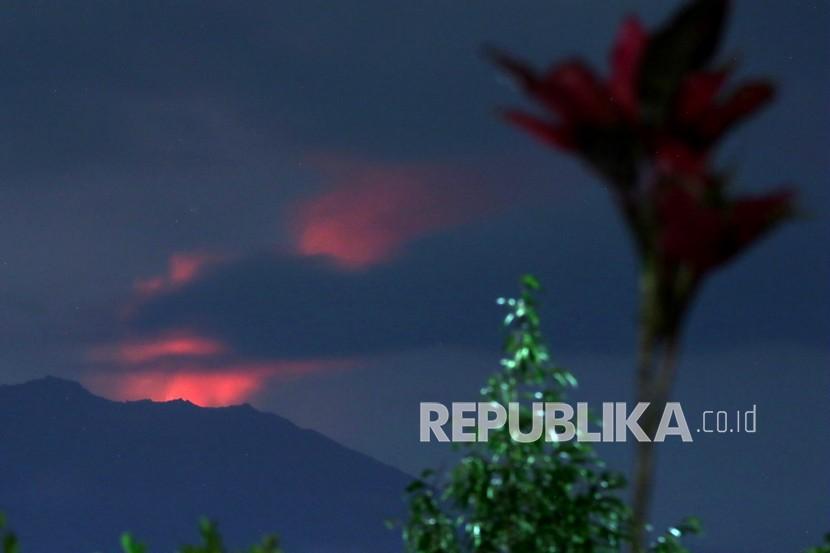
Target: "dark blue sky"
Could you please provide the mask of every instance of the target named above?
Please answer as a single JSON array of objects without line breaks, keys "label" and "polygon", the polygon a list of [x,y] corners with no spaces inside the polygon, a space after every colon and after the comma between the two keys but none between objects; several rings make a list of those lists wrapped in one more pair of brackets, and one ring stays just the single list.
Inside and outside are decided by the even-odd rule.
[{"label": "dark blue sky", "polygon": [[[512,85],[480,58],[482,44],[496,44],[541,64],[578,53],[601,67],[621,16],[636,11],[652,26],[672,10],[674,2],[621,2],[589,6],[572,2],[366,2],[42,2],[5,9],[0,29],[0,384],[51,374],[78,379],[99,393],[119,398],[189,394],[197,402],[251,401],[409,471],[438,461],[446,452],[416,443],[417,401],[474,399],[479,383],[497,364],[500,313],[492,299],[514,291],[518,274],[534,271],[546,286],[544,313],[554,352],[582,379],[584,395],[598,401],[630,399],[635,317],[635,268],[625,232],[597,178],[574,161],[540,146],[496,119],[493,108],[520,101]],[[742,190],[759,191],[784,183],[797,184],[806,216],[765,241],[709,281],[690,319],[677,395],[695,409],[759,406],[759,433],[739,440],[708,440],[662,454],[658,506],[668,522],[689,512],[702,515],[711,536],[702,551],[745,550],[778,552],[812,542],[830,526],[827,409],[830,321],[828,193],[830,4],[819,2],[764,3],[737,1],[721,58],[740,60],[739,76],[772,76],[781,86],[776,103],[730,138],[720,161],[737,172]],[[624,466],[625,452],[608,452]],[[763,534],[773,524],[781,536]]]}]

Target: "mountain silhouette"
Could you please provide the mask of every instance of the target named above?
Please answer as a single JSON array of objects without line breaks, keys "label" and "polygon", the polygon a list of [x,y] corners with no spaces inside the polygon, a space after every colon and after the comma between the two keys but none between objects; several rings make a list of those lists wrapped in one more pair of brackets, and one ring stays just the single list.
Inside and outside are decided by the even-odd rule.
[{"label": "mountain silhouette", "polygon": [[183,400],[116,402],[93,395],[76,382],[49,377],[22,384],[0,386],[0,507],[21,539],[24,553],[88,553],[117,551],[119,534],[129,529],[155,553],[172,552],[179,544],[197,542],[197,521],[202,515],[217,520],[229,546],[251,545],[266,533],[278,533],[287,553],[386,553],[402,550],[399,534],[386,528],[383,520],[401,515],[403,489],[409,479],[405,474],[276,415],[261,412],[248,405],[219,408],[202,408]]}]

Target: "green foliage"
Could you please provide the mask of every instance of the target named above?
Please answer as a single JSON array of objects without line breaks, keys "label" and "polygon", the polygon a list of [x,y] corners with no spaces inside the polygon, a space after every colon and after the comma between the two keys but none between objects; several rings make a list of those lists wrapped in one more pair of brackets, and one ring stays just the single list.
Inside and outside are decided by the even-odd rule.
[{"label": "green foliage", "polygon": [[[407,551],[414,553],[496,552],[618,552],[629,536],[629,510],[616,493],[626,484],[621,474],[606,469],[588,444],[576,441],[560,442],[540,440],[529,443],[518,443],[511,438],[509,427],[490,431],[488,441],[464,444],[466,451],[462,460],[447,475],[427,471],[407,488],[410,514],[402,529]],[[540,286],[535,278],[528,276],[522,280],[522,294],[517,298],[499,299],[498,303],[509,308],[504,322],[508,330],[501,370],[490,377],[481,392],[485,401],[493,401],[505,406],[512,402],[520,403],[521,429],[527,429],[532,418],[532,402],[563,402],[566,390],[577,385],[573,374],[552,362],[542,336],[535,296]]]},{"label": "green foliage", "polygon": [[146,546],[136,541],[130,533],[124,533],[121,537],[121,542],[123,553],[146,553]]},{"label": "green foliage", "polygon": [[665,534],[659,536],[649,550],[652,553],[689,553],[689,551],[681,542],[681,538],[686,535],[695,535],[701,533],[701,528],[700,521],[694,517],[689,517],[676,526],[668,529]]},{"label": "green foliage", "polygon": [[[404,542],[409,553],[525,552],[572,553],[599,553],[618,552],[632,540],[630,511],[618,495],[626,481],[621,474],[607,469],[588,443],[573,440],[560,442],[540,440],[520,444],[511,438],[509,426],[490,431],[486,442],[464,443],[465,455],[446,475],[427,470],[408,487],[409,517],[403,525]],[[499,299],[498,303],[509,309],[504,321],[507,331],[501,370],[490,377],[481,392],[485,401],[497,402],[505,406],[512,402],[519,402],[522,431],[530,426],[533,402],[563,402],[567,390],[578,385],[574,374],[552,362],[542,334],[535,296],[540,287],[535,277],[527,276],[522,279],[522,291],[518,298]],[[659,536],[650,549],[651,553],[688,553],[679,540],[682,536],[699,532],[697,519],[689,519]]]},{"label": "green foliage", "polygon": [[[223,540],[216,524],[208,519],[201,519],[200,524],[200,535],[203,543],[196,545],[184,545],[179,548],[178,553],[231,553],[224,545]],[[14,534],[6,529],[6,523],[4,515],[0,512],[0,539],[2,543],[0,553],[21,553],[19,544]],[[268,535],[260,542],[239,553],[283,553],[277,537],[273,535]],[[123,553],[147,553],[146,545],[137,541],[129,532],[121,535],[121,546]]]},{"label": "green foliage", "polygon": [[0,512],[0,539],[2,543],[0,551],[3,553],[20,553],[19,543],[15,535],[11,531],[7,530],[5,516]]},{"label": "green foliage", "polygon": [[[228,553],[228,549],[224,546],[223,540],[216,524],[208,519],[201,519],[200,524],[200,535],[203,543],[196,545],[184,545],[179,548],[178,553]],[[282,553],[277,536],[268,535],[261,542],[248,548],[245,553]],[[124,533],[121,539],[123,553],[146,553],[146,547],[134,539],[130,533]]]},{"label": "green foliage", "polygon": [[824,540],[822,545],[817,546],[806,549],[803,553],[830,553],[830,532],[824,536]]}]

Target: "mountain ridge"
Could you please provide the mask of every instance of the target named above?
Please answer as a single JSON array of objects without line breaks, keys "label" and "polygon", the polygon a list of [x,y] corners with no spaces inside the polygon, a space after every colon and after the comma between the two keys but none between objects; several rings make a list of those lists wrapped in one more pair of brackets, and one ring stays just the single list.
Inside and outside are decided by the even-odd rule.
[{"label": "mountain ridge", "polygon": [[147,400],[120,402],[96,396],[77,382],[52,376],[18,384],[0,385],[0,510],[4,510],[20,535],[27,553],[68,550],[81,553],[114,549],[120,532],[129,529],[156,551],[171,550],[180,543],[195,539],[195,521],[200,515],[217,519],[230,545],[242,545],[270,532],[279,533],[288,552],[317,553],[350,551],[371,553],[401,550],[399,537],[383,528],[383,520],[401,514],[403,489],[410,477],[388,465],[339,444],[313,430],[301,428],[289,420],[246,404],[223,407],[201,407],[185,400],[158,402]]}]

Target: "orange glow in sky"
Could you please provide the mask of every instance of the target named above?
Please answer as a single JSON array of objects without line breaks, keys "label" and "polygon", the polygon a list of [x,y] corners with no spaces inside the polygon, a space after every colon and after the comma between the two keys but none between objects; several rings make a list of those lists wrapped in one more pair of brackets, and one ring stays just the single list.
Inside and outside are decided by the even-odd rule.
[{"label": "orange glow in sky", "polygon": [[431,224],[428,217],[420,219],[407,211],[422,213],[429,202],[428,193],[422,186],[383,182],[365,184],[357,188],[337,189],[314,199],[300,210],[300,232],[298,242],[299,253],[306,255],[329,255],[346,267],[359,268],[384,260],[392,255],[400,243],[414,237],[427,229]]},{"label": "orange glow in sky", "polygon": [[137,364],[144,363],[167,357],[184,357],[213,356],[223,353],[225,349],[224,345],[214,340],[187,333],[173,333],[164,336],[139,340],[122,342],[112,346],[105,346],[94,349],[90,356],[95,361],[113,361],[126,364]]},{"label": "orange glow in sky", "polygon": [[168,401],[176,399],[184,399],[201,406],[213,407],[240,404],[249,401],[269,383],[289,380],[313,372],[346,368],[352,364],[345,360],[269,361],[258,362],[241,360],[225,365],[202,365],[190,363],[179,365],[176,360],[116,371],[110,370],[99,371],[89,374],[84,380],[91,390],[111,399],[125,401],[148,399],[156,401]]},{"label": "orange glow in sky", "polygon": [[346,269],[359,269],[390,259],[407,242],[429,233],[465,222],[485,209],[486,197],[480,191],[474,194],[469,191],[469,177],[454,174],[442,168],[367,163],[351,165],[329,160],[323,170],[334,174],[332,178],[341,179],[337,186],[300,204],[294,214],[298,253],[305,255],[327,255]]},{"label": "orange glow in sky", "polygon": [[177,372],[173,373],[148,371],[122,375],[110,388],[107,395],[119,400],[150,399],[157,401],[168,401],[176,399],[185,399],[197,405],[209,407],[214,406],[223,406],[244,403],[261,388],[264,376],[249,372]]},{"label": "orange glow in sky", "polygon": [[138,280],[135,285],[137,290],[144,295],[150,295],[178,287],[191,282],[201,274],[206,267],[221,260],[219,255],[201,252],[181,252],[173,254],[169,257],[167,271],[165,275]]}]

